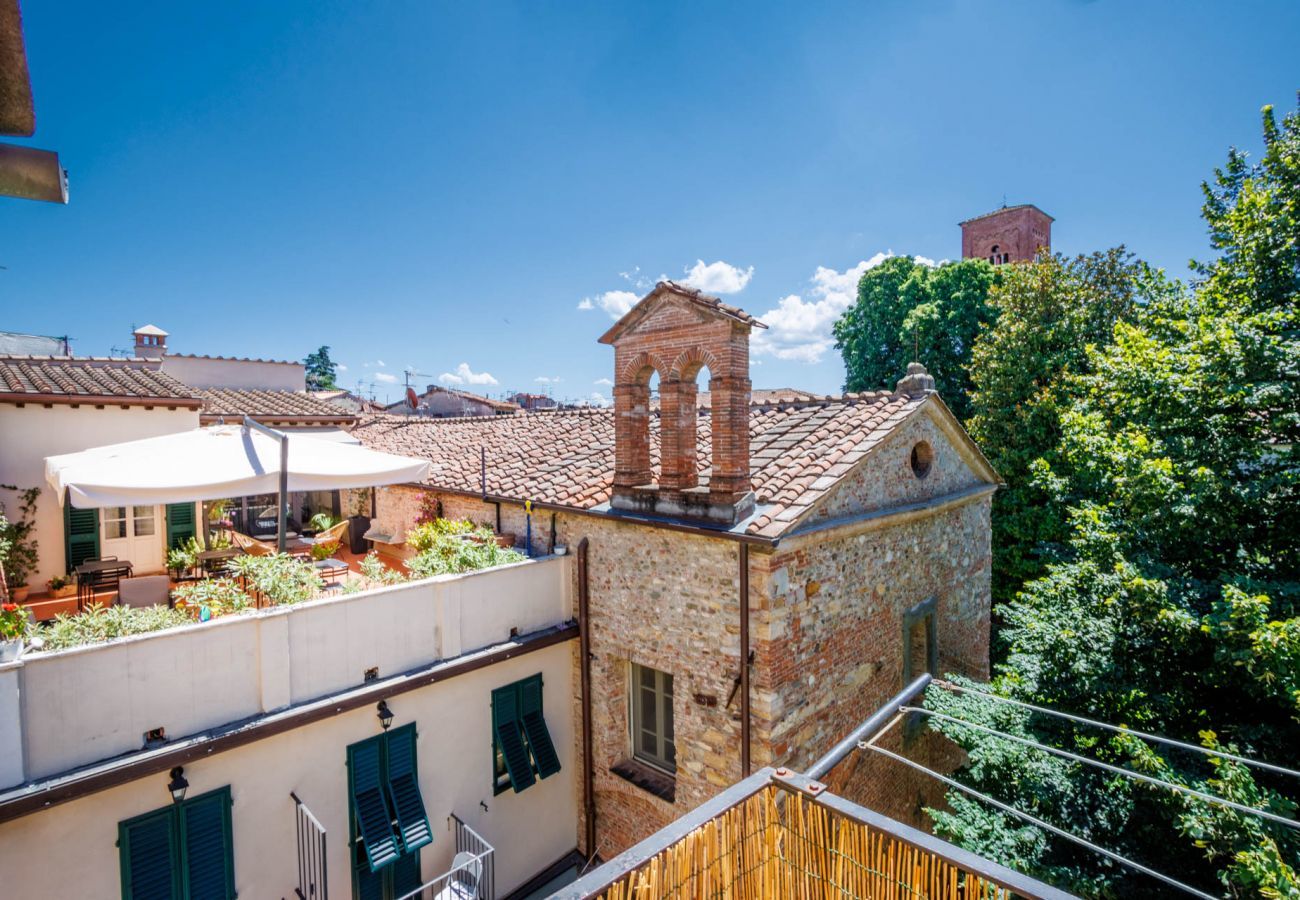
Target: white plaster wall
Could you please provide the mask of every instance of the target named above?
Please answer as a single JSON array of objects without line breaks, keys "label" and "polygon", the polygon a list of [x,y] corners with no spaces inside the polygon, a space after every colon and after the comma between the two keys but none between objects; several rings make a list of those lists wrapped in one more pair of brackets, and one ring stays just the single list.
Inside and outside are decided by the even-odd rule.
[{"label": "white plaster wall", "polygon": [[294,362],[272,362],[231,359],[191,358],[165,355],[161,364],[162,372],[193,388],[223,388],[305,390],[305,365]]},{"label": "white plaster wall", "polygon": [[[173,433],[199,427],[198,409],[178,409],[110,406],[100,409],[90,405],[75,407],[56,404],[48,408],[35,404],[20,406],[0,403],[0,484],[14,485],[21,489],[33,486],[43,487],[37,505],[35,536],[38,542],[39,566],[28,580],[33,591],[42,591],[48,578],[65,572],[63,514],[57,498],[45,482],[44,461],[47,456],[80,451],[93,447]],[[11,515],[16,515],[18,499],[14,492],[0,489],[0,500],[4,501]],[[160,533],[158,540],[165,541],[165,533]]]},{"label": "white plaster wall", "polygon": [[[160,727],[173,739],[364,684],[366,669],[376,668],[382,678],[509,640],[512,628],[523,634],[567,621],[571,607],[570,557],[554,557],[456,576],[450,576],[269,610],[64,651],[26,655],[17,666],[22,719],[0,719],[0,745],[10,730],[19,732],[26,752],[26,780],[45,778],[78,766],[141,749],[145,732]],[[0,789],[23,781],[11,777],[0,782]]]},{"label": "white plaster wall", "polygon": [[[570,645],[560,644],[389,699],[396,726],[416,721],[420,786],[435,842],[420,853],[424,881],[448,870],[454,849],[447,816],[454,812],[496,847],[497,895],[502,896],[575,847],[577,793]],[[234,867],[238,896],[257,899],[293,897],[297,868],[293,790],[322,822],[328,831],[328,877],[333,898],[352,895],[348,840],[346,746],[380,732],[374,709],[367,706],[185,766],[191,796],[227,785],[232,787]],[[167,773],[161,773],[0,825],[0,895],[14,899],[63,896],[93,900],[116,900],[121,896],[117,823],[168,804]],[[562,766],[561,771],[520,793],[492,794],[491,690],[540,672],[544,678],[544,714]]]}]

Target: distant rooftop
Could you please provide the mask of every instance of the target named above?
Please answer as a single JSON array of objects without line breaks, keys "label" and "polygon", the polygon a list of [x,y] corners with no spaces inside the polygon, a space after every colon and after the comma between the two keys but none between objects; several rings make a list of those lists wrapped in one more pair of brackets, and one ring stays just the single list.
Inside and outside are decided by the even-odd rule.
[{"label": "distant rooftop", "polygon": [[70,354],[70,338],[0,331],[0,356],[24,355],[45,356],[66,356]]},{"label": "distant rooftop", "polygon": [[351,424],[357,417],[342,408],[305,391],[258,389],[233,389],[211,388],[198,390],[197,395],[203,399],[202,422],[206,424],[219,417],[238,418],[246,415],[260,420]]}]

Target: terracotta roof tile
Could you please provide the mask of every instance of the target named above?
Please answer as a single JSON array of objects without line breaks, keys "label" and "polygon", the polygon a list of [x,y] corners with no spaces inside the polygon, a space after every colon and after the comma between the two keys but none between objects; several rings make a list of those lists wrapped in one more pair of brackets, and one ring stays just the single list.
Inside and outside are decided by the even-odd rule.
[{"label": "terracotta roof tile", "polygon": [[206,419],[221,416],[239,417],[244,415],[271,420],[281,417],[294,419],[311,418],[333,421],[355,421],[355,416],[340,407],[304,391],[259,389],[212,389],[200,389],[196,392],[203,400],[202,416]]},{"label": "terracotta roof tile", "polygon": [[[452,490],[477,492],[484,488],[492,495],[589,509],[609,500],[613,481],[614,416],[611,409],[553,411],[542,415],[433,419],[386,416],[365,417],[352,433],[366,445],[380,450],[428,459],[433,463],[427,484]],[[760,512],[748,526],[748,533],[769,537],[778,536],[839,481],[878,441],[923,402],[923,397],[898,396],[883,392],[751,408],[751,474]],[[702,482],[707,483],[711,418],[700,416]],[[651,416],[651,459],[657,469],[659,457],[658,416]],[[481,485],[480,452],[486,461],[486,485]]]},{"label": "terracotta roof tile", "polygon": [[16,400],[28,395],[74,403],[79,398],[108,398],[132,400],[182,401],[181,405],[197,405],[197,399],[192,389],[151,367],[126,359],[59,357],[0,357],[0,393]]}]

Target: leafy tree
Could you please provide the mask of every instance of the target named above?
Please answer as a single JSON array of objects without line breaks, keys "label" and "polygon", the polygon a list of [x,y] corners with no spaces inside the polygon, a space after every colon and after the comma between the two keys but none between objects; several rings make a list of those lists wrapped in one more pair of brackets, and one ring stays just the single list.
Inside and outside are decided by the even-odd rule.
[{"label": "leafy tree", "polygon": [[988,297],[995,321],[978,338],[971,353],[972,415],[966,424],[1007,485],[994,500],[994,601],[1008,601],[1019,586],[1043,573],[1044,554],[1063,542],[1067,533],[1062,507],[1051,503],[1046,491],[1033,480],[1036,468],[1052,462],[1061,437],[1061,417],[1073,406],[1078,388],[1070,377],[1090,371],[1089,347],[1109,341],[1116,322],[1131,320],[1140,308],[1175,289],[1161,276],[1120,247],[1068,260],[1060,256],[1041,255],[1034,263],[1007,266]]},{"label": "leafy tree", "polygon": [[999,270],[983,260],[968,259],[932,267],[910,257],[893,257],[865,272],[858,285],[858,300],[833,327],[846,366],[846,391],[892,389],[910,361],[921,361],[936,380],[936,388],[960,419],[969,415],[969,365],[972,348],[980,332],[997,312],[988,302],[989,289],[999,281]]},{"label": "leafy tree", "polygon": [[318,350],[308,355],[305,360],[306,374],[306,386],[308,390],[328,390],[337,389],[337,364],[331,360],[328,346],[321,346]]},{"label": "leafy tree", "polygon": [[[1046,400],[1022,384],[1018,402],[1048,402],[1046,431],[1029,435],[1047,449],[1023,464],[1035,494],[1050,511],[1068,511],[1063,539],[1037,543],[1043,571],[1001,608],[1006,654],[992,688],[1005,696],[1300,768],[1300,454],[1300,111],[1286,117],[1280,128],[1268,108],[1264,114],[1265,155],[1255,164],[1234,149],[1206,192],[1203,211],[1218,258],[1199,267],[1195,289],[1140,292],[1130,315],[1114,316],[1109,340],[1058,357],[1069,365],[1063,385],[1049,379]],[[980,790],[1200,888],[1237,896],[1300,896],[1300,833],[1199,799],[1101,773],[962,726],[942,726],[970,755],[963,779]],[[1008,712],[979,698],[934,690],[926,702],[976,722],[999,721],[998,728],[1288,817],[1296,816],[1295,784],[1227,760],[1183,752],[1020,710]],[[1096,896],[1141,896],[1157,891],[1157,884],[975,802],[953,796],[950,810],[934,813],[937,830],[971,847],[1000,849],[1024,868]],[[976,349],[977,407],[989,384]],[[1038,339],[1025,335],[1014,355],[1032,360]],[[993,410],[987,403],[976,412],[976,427]]]}]

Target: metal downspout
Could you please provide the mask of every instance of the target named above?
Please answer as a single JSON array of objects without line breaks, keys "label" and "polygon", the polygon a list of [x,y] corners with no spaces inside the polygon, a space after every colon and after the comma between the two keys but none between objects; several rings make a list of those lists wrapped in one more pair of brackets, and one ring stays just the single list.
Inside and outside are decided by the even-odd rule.
[{"label": "metal downspout", "polygon": [[739,546],[740,666],[740,685],[741,701],[740,705],[741,725],[741,774],[743,779],[751,774],[751,759],[750,752],[751,734],[750,711],[750,670],[749,659],[750,649],[749,620],[749,545],[742,542]]},{"label": "metal downspout", "polygon": [[596,854],[596,813],[594,790],[591,680],[590,668],[591,652],[591,642],[589,612],[588,557],[589,540],[584,536],[577,545],[577,561],[580,675],[582,710],[583,796],[585,817],[584,852],[589,859]]}]

